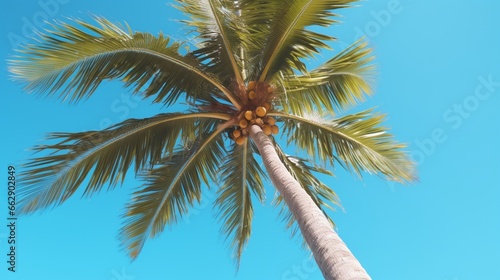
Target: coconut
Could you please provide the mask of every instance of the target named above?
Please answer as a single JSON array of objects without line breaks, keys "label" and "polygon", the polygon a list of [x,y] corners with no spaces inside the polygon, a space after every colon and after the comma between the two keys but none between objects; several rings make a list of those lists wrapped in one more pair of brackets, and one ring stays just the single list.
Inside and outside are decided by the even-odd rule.
[{"label": "coconut", "polygon": [[257,107],[255,111],[257,116],[261,117],[265,117],[267,113],[267,111],[265,107],[260,106],[258,107]]},{"label": "coconut", "polygon": [[262,128],[263,132],[267,135],[271,135],[272,131],[271,127],[267,125],[263,125]]},{"label": "coconut", "polygon": [[253,90],[248,93],[248,97],[251,101],[252,100],[256,98],[256,95],[254,91]]},{"label": "coconut", "polygon": [[246,128],[248,125],[248,124],[247,120],[243,119],[242,118],[239,122],[239,126],[242,128]]},{"label": "coconut", "polygon": [[251,120],[253,117],[253,112],[251,110],[247,110],[244,115],[247,120]]},{"label": "coconut", "polygon": [[255,88],[256,82],[254,81],[250,81],[248,84],[248,90],[253,90]]},{"label": "coconut", "polygon": [[244,137],[239,137],[238,138],[237,137],[235,141],[238,145],[242,145],[244,142]]},{"label": "coconut", "polygon": [[275,125],[276,122],[274,118],[270,117],[266,117],[264,120],[265,123],[271,126],[274,125]]},{"label": "coconut", "polygon": [[239,138],[237,137],[241,136],[241,130],[235,129],[237,130],[233,130],[233,133],[232,133],[235,138]]},{"label": "coconut", "polygon": [[277,134],[279,133],[279,129],[278,126],[274,125],[272,125],[271,128],[272,134]]}]

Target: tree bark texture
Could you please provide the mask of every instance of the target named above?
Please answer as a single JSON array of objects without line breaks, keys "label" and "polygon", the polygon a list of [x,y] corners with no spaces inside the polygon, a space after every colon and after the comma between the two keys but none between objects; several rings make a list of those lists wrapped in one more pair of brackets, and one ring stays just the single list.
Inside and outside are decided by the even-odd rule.
[{"label": "tree bark texture", "polygon": [[368,280],[372,279],[333,229],[325,216],[312,199],[292,176],[280,160],[272,143],[268,136],[263,133],[260,127],[253,125],[250,129],[250,135],[258,148],[269,176],[275,186],[283,197],[291,212],[297,221],[302,234],[305,240],[312,252],[318,266],[322,272],[325,279],[330,280]]}]

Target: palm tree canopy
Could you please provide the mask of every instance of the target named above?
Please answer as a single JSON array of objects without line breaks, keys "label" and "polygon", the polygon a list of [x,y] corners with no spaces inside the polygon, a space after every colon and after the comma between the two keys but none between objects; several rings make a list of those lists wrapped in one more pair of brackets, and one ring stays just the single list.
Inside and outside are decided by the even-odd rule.
[{"label": "palm tree canopy", "polygon": [[[253,210],[252,199],[265,200],[264,182],[266,175],[258,161],[259,154],[248,134],[247,126],[258,125],[271,137],[281,161],[322,210],[339,202],[332,189],[317,179],[315,173],[332,174],[321,166],[332,166],[335,162],[360,175],[364,172],[378,174],[387,179],[403,182],[415,180],[414,169],[403,148],[382,125],[384,117],[370,110],[343,116],[344,111],[364,100],[371,93],[370,82],[373,71],[371,50],[363,41],[356,42],[317,68],[308,71],[304,60],[328,48],[327,42],[335,38],[310,30],[315,26],[328,26],[337,23],[337,10],[352,5],[353,0],[179,0],[178,8],[191,17],[184,23],[196,31],[198,43],[193,51],[182,51],[184,43],[175,41],[162,33],[155,35],[134,31],[127,25],[115,24],[101,17],[95,17],[96,24],[75,20],[68,23],[57,22],[39,38],[37,44],[24,46],[10,62],[10,70],[16,78],[26,83],[26,90],[75,102],[89,98],[104,80],[121,80],[124,86],[156,103],[163,103],[167,110],[183,97],[191,107],[189,111],[177,113],[168,111],[146,119],[130,119],[103,130],[74,133],[52,133],[48,137],[52,144],[37,146],[34,150],[48,152],[29,161],[24,167],[20,192],[23,213],[30,213],[63,203],[83,186],[85,195],[93,195],[105,186],[109,189],[119,185],[131,169],[145,181],[134,190],[124,213],[124,225],[120,233],[123,246],[133,258],[137,256],[147,238],[155,236],[180,219],[201,197],[202,186],[215,181],[218,185],[215,207],[222,224],[221,232],[230,238],[236,260],[240,259],[245,244],[250,236]],[[280,130],[288,145],[294,145],[304,151],[310,158],[287,155],[274,137]],[[293,218],[282,208],[288,227],[294,223]],[[275,203],[281,205],[282,199],[278,193]]]}]

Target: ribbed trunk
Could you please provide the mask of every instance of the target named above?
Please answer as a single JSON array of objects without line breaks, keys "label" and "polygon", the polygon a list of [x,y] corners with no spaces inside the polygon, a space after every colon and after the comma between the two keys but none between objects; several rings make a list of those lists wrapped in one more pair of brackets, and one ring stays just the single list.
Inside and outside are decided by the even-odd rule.
[{"label": "ribbed trunk", "polygon": [[325,279],[330,280],[367,280],[371,279],[364,269],[337,234],[333,229],[324,215],[311,198],[294,178],[290,174],[280,160],[269,138],[262,131],[260,127],[253,125],[250,130],[250,135],[257,145],[267,171],[274,185],[283,197],[291,212],[297,221],[306,242],[310,248],[319,267],[322,272]]}]

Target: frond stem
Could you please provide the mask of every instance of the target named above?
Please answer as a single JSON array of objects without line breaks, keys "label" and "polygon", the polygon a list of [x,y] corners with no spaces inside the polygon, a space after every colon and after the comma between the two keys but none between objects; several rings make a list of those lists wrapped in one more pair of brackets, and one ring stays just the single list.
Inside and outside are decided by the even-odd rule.
[{"label": "frond stem", "polygon": [[206,146],[218,135],[226,129],[232,125],[231,122],[227,122],[224,124],[219,126],[203,143],[196,152],[189,157],[189,158],[182,166],[179,170],[170,184],[169,189],[164,195],[155,212],[151,219],[151,223],[149,223],[147,230],[147,235],[150,235],[154,221],[158,218],[160,212],[163,205],[165,204],[168,197],[172,190],[171,186],[175,185],[181,178],[183,174],[185,169],[194,162],[201,151],[203,151]]},{"label": "frond stem", "polygon": [[210,118],[224,120],[229,121],[225,123],[230,123],[230,116],[226,114],[220,113],[195,113],[191,114],[182,115],[159,122],[153,122],[126,134],[121,137],[114,138],[90,150],[79,156],[67,165],[66,168],[59,172],[58,176],[49,184],[47,186],[53,185],[63,178],[67,172],[86,158],[91,155],[95,153],[103,148],[132,134],[139,131],[161,123],[191,118]]},{"label": "frond stem", "polygon": [[334,134],[347,138],[352,141],[366,148],[371,149],[365,145],[357,140],[345,134],[333,129],[332,128],[320,123],[303,118],[299,116],[286,114],[285,113],[275,112],[271,112],[267,114],[270,116],[274,116],[279,117],[286,118],[302,122],[308,123],[315,126],[325,130],[329,131]]},{"label": "frond stem", "polygon": [[[213,1],[208,1],[213,14],[219,30],[221,33],[224,44],[226,47],[226,51],[229,58],[238,84],[241,85],[243,84],[243,79],[235,59],[234,56],[231,51],[231,47],[230,43],[224,33],[223,27],[217,14],[218,9],[214,6]],[[230,101],[235,105],[234,102]]]},{"label": "frond stem", "polygon": [[300,12],[289,26],[285,32],[284,32],[266,64],[259,79],[259,82],[263,82],[267,79],[267,75],[269,70],[271,66],[274,62],[274,60],[285,41],[291,33],[296,24],[301,17],[302,15],[309,6],[313,0],[309,0],[308,3],[303,6]]}]

